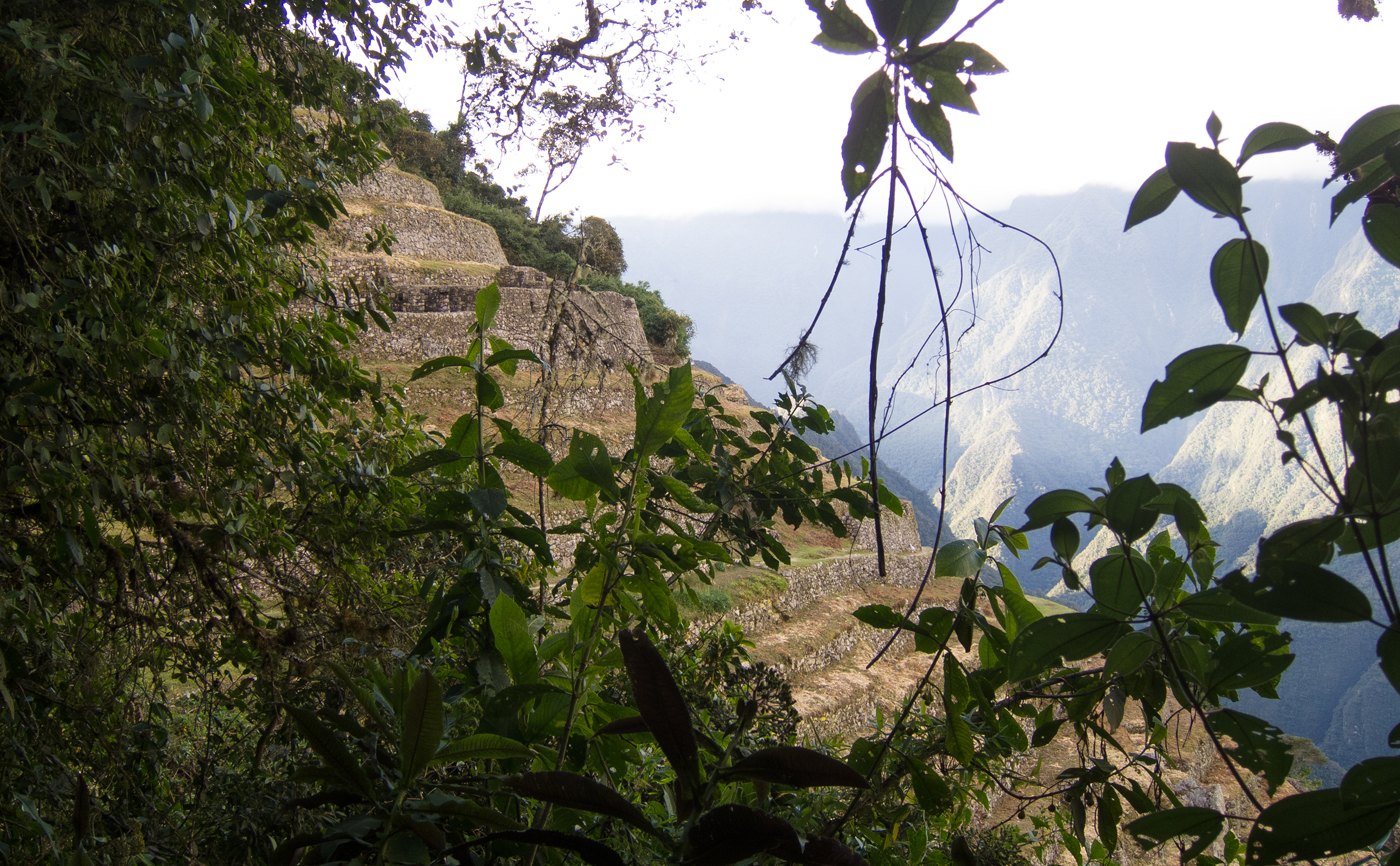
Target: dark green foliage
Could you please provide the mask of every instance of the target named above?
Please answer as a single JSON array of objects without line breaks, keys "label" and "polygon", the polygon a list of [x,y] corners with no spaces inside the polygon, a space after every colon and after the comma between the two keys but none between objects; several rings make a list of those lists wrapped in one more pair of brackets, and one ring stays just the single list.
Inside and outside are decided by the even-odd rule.
[{"label": "dark green foliage", "polygon": [[582,284],[595,291],[611,291],[631,298],[637,303],[638,311],[648,342],[669,349],[682,358],[689,356],[689,340],[694,334],[694,326],[690,318],[669,308],[658,291],[651,289],[648,282],[628,283],[615,276],[595,274],[582,278]]},{"label": "dark green foliage", "polygon": [[[351,290],[327,283],[312,248],[312,226],[326,226],[340,206],[333,189],[372,170],[380,157],[375,124],[337,121],[377,95],[372,77],[346,63],[334,49],[286,29],[284,16],[303,7],[152,2],[140,4],[25,4],[0,27],[0,115],[0,216],[0,379],[6,410],[0,417],[0,647],[4,660],[0,717],[0,851],[13,862],[39,862],[108,845],[159,859],[257,860],[271,855],[267,832],[297,788],[284,776],[288,759],[301,751],[276,706],[306,687],[294,672],[349,639],[371,656],[382,649],[382,594],[395,584],[405,548],[388,533],[411,507],[387,469],[419,450],[423,439],[390,390],[357,366],[345,349],[381,313]],[[398,40],[423,35],[417,7],[394,2],[389,15],[361,20],[356,36],[392,57]],[[357,13],[344,5],[320,20],[333,30]],[[83,821],[69,822],[76,790],[88,805]]]},{"label": "dark green foliage", "polygon": [[571,235],[571,225],[566,217],[549,217],[535,223],[524,199],[512,196],[511,192],[496,183],[473,172],[467,172],[459,184],[441,190],[444,206],[449,210],[486,223],[495,229],[507,258],[514,265],[535,268],[556,279],[570,279],[576,270],[579,241]]},{"label": "dark green foliage", "polygon": [[465,120],[459,120],[443,130],[434,130],[427,115],[418,111],[408,111],[396,100],[382,100],[374,106],[380,110],[385,128],[382,138],[399,169],[424,177],[433,182],[442,190],[452,189],[465,183],[467,161],[477,153],[466,128]]}]

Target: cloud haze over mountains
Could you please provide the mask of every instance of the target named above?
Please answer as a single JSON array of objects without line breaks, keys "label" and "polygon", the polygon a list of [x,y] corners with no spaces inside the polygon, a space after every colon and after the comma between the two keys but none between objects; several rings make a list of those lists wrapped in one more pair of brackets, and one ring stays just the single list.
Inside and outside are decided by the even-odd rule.
[{"label": "cloud haze over mountains", "polygon": [[[1271,426],[1258,408],[1230,403],[1140,435],[1140,409],[1148,388],[1181,351],[1232,338],[1210,290],[1208,265],[1216,249],[1236,232],[1183,197],[1167,213],[1127,233],[1121,232],[1131,193],[1091,186],[1071,195],[1021,198],[997,218],[1039,237],[1054,251],[1054,260],[1036,241],[980,218],[960,234],[961,259],[945,227],[929,230],[945,302],[963,288],[952,317],[954,394],[1014,369],[1039,355],[1058,320],[1056,261],[1064,286],[1064,324],[1050,355],[1013,380],[956,398],[948,438],[948,519],[953,536],[971,536],[971,520],[1015,495],[1007,516],[1014,522],[1030,499],[1048,489],[1102,484],[1103,469],[1117,455],[1132,475],[1148,472],[1198,493],[1227,562],[1249,557],[1260,534],[1292,519],[1323,513],[1327,504],[1281,462]],[[644,279],[697,323],[692,349],[766,402],[779,388],[765,380],[813,315],[831,276],[847,227],[838,219],[811,215],[761,214],[672,220],[618,220],[634,280]],[[1373,330],[1393,327],[1400,312],[1400,273],[1379,260],[1359,235],[1359,206],[1329,229],[1330,195],[1313,183],[1255,180],[1245,188],[1251,229],[1270,251],[1269,291],[1275,304],[1306,300],[1323,311],[1358,311]],[[1251,699],[1247,708],[1323,745],[1343,766],[1384,750],[1386,732],[1375,727],[1400,707],[1379,707],[1365,695],[1396,697],[1387,689],[1365,687],[1374,676],[1373,629],[1341,629],[1290,622],[1300,656],[1281,687],[1282,703]],[[939,305],[918,231],[907,226],[896,241],[879,370],[883,399],[899,380],[889,426],[905,421],[945,397],[945,372],[938,332]],[[813,336],[822,356],[807,381],[816,397],[865,431],[869,353],[879,254],[877,225],[862,222],[844,273]],[[916,486],[935,492],[942,475],[942,410],[936,408],[883,442],[880,457]],[[1058,580],[1053,568],[1033,573],[1025,561],[1017,569],[1029,591],[1049,592]],[[1262,348],[1266,333],[1258,310],[1243,343]],[[1252,385],[1265,368],[1259,362],[1246,379]]]}]

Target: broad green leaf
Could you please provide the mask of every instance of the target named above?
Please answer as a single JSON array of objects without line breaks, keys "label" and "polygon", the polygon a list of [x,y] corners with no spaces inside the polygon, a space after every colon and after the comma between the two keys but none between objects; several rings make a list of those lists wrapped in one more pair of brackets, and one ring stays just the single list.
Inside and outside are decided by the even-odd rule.
[{"label": "broad green leaf", "polygon": [[719,508],[713,503],[701,500],[687,484],[680,480],[671,476],[659,473],[656,478],[672,497],[683,507],[690,511],[697,513],[715,513]]},{"label": "broad green leaf", "polygon": [[1371,608],[1365,594],[1343,578],[1323,568],[1303,562],[1262,560],[1257,563],[1258,573],[1251,582],[1236,573],[1222,582],[1222,586],[1243,604],[1269,614],[1312,622],[1354,622],[1370,620]]},{"label": "broad green leaf", "polygon": [[891,629],[899,627],[905,620],[903,616],[886,605],[866,605],[854,611],[853,616],[859,621],[878,629]]},{"label": "broad green leaf", "polygon": [[553,565],[553,559],[547,538],[544,533],[534,527],[519,525],[507,524],[500,527],[500,531],[503,536],[517,541],[530,548],[545,565]]},{"label": "broad green leaf", "polygon": [[1125,481],[1127,477],[1126,470],[1117,456],[1115,456],[1105,471],[1104,476],[1107,483],[1110,489],[1114,488]]},{"label": "broad green leaf", "polygon": [[352,757],[342,741],[309,710],[287,705],[286,710],[312,749],[322,760],[326,766],[345,787],[361,792],[368,792],[370,788],[368,778],[363,768]]},{"label": "broad green leaf", "polygon": [[901,32],[901,23],[907,5],[905,0],[866,0],[867,6],[875,22],[876,28],[882,37],[889,43],[896,42]]},{"label": "broad green leaf", "polygon": [[1215,587],[1190,596],[1180,602],[1175,608],[1192,619],[1210,622],[1274,625],[1279,624],[1280,617],[1258,611],[1243,604],[1223,588]]},{"label": "broad green leaf", "polygon": [[1334,224],[1347,207],[1359,201],[1395,177],[1396,169],[1387,162],[1377,162],[1371,164],[1359,178],[1349,181],[1342,190],[1333,196],[1331,207],[1331,217],[1330,224]]},{"label": "broad green leaf", "polygon": [[478,442],[478,418],[475,412],[462,414],[453,425],[445,443],[445,448],[467,455],[475,456],[476,449]]},{"label": "broad green leaf", "polygon": [[471,363],[465,358],[448,355],[432,359],[420,365],[413,370],[410,376],[410,382],[415,381],[439,370],[452,367],[470,367]]},{"label": "broad green leaf", "polygon": [[1007,638],[1013,640],[1020,630],[1044,616],[1039,609],[1022,595],[1011,593],[1007,593],[1003,595],[1008,610],[1014,621],[1007,624]]},{"label": "broad green leaf", "polygon": [[1372,202],[1368,207],[1363,218],[1363,228],[1368,241],[1380,256],[1393,265],[1400,267],[1400,206],[1382,202]]},{"label": "broad green leaf", "polygon": [[851,114],[847,133],[842,144],[842,182],[848,208],[868,186],[877,170],[885,148],[891,111],[891,81],[883,68],[863,81],[851,101]]},{"label": "broad green leaf", "polygon": [[1344,808],[1340,789],[1328,788],[1289,796],[1267,807],[1259,816],[1248,840],[1246,859],[1247,866],[1268,866],[1286,857],[1292,859],[1323,858],[1358,850],[1380,842],[1393,828],[1400,813],[1400,804],[1386,803]]},{"label": "broad green leaf", "polygon": [[888,512],[900,517],[904,516],[904,503],[900,498],[881,482],[879,486],[878,495],[879,502]]},{"label": "broad green leaf", "polygon": [[630,631],[625,629],[619,633],[621,651],[637,708],[682,783],[694,792],[700,781],[698,750],[689,708],[665,662],[642,628]]},{"label": "broad green leaf", "polygon": [[1269,267],[1268,253],[1263,244],[1253,240],[1233,239],[1223,245],[1213,258],[1210,271],[1212,288],[1229,327],[1237,334],[1243,335],[1253,310],[1263,290]]},{"label": "broad green leaf", "polygon": [[1113,552],[1094,562],[1090,570],[1090,578],[1093,595],[1098,608],[1103,612],[1122,618],[1134,617],[1141,608],[1147,596],[1151,593],[1156,581],[1155,570],[1135,549],[1128,555],[1124,555],[1121,548],[1115,548]]},{"label": "broad green leaf", "polygon": [[1302,127],[1287,122],[1268,122],[1253,129],[1246,138],[1236,165],[1241,166],[1249,159],[1256,154],[1295,150],[1317,142],[1317,136]]},{"label": "broad green leaf", "polygon": [[503,407],[505,402],[503,393],[499,385],[488,372],[476,371],[475,376],[475,395],[478,403],[493,411]]},{"label": "broad green leaf", "polygon": [[1172,204],[1181,189],[1171,177],[1165,166],[1152,174],[1140,187],[1130,205],[1124,227],[1125,231],[1162,213]]},{"label": "broad green leaf", "polygon": [[1097,613],[1072,613],[1047,616],[1032,623],[1020,632],[1012,644],[1009,661],[1008,678],[1014,682],[1028,679],[1047,669],[1061,664],[1090,657],[1105,650],[1131,629],[1116,618]]},{"label": "broad green leaf", "polygon": [[508,506],[508,495],[506,491],[499,488],[475,488],[468,493],[466,498],[471,507],[481,515],[493,520],[505,512]]},{"label": "broad green leaf", "polygon": [[1400,140],[1400,105],[1390,105],[1375,109],[1362,116],[1349,128],[1338,143],[1336,169],[1333,175],[1334,179],[1348,173],[1381,156],[1390,147]]},{"label": "broad green leaf", "polygon": [[1327,345],[1331,339],[1331,328],[1325,316],[1313,307],[1305,303],[1284,304],[1279,307],[1280,316],[1298,333],[1298,340],[1301,345]]},{"label": "broad green leaf", "polygon": [[907,113],[919,133],[937,148],[940,153],[951,162],[953,158],[954,149],[950,123],[941,105],[916,101],[910,96],[906,96],[905,103]]},{"label": "broad green leaf", "polygon": [[1212,666],[1206,685],[1211,693],[1242,690],[1268,682],[1277,678],[1288,668],[1294,659],[1293,654],[1281,654],[1268,651],[1248,635],[1240,635],[1225,640],[1212,656]]},{"label": "broad green leaf", "polygon": [[398,754],[402,765],[402,779],[399,786],[404,787],[424,769],[438,752],[443,732],[443,693],[431,671],[425,670],[420,672],[403,706],[403,724]]},{"label": "broad green leaf", "polygon": [[814,11],[819,18],[821,33],[812,41],[830,51],[841,54],[859,54],[868,53],[878,48],[878,41],[874,32],[850,9],[845,0],[836,0],[834,7],[829,7],[821,0],[807,0],[808,7]]},{"label": "broad green leaf", "polygon": [[916,65],[912,71],[914,82],[926,96],[930,104],[944,105],[973,114],[979,113],[965,83],[953,73],[922,65]]},{"label": "broad green leaf", "polygon": [[945,707],[949,710],[949,715],[956,715],[955,708],[961,708],[966,706],[971,697],[969,682],[960,663],[950,654],[946,654],[943,658]]},{"label": "broad green leaf", "polygon": [[495,281],[477,291],[474,304],[477,323],[484,330],[490,330],[494,325],[494,320],[501,301],[500,289]]},{"label": "broad green leaf", "polygon": [[1209,847],[1224,829],[1224,816],[1213,810],[1200,807],[1181,807],[1145,815],[1132,822],[1125,828],[1145,850],[1150,850],[1157,845],[1182,836],[1189,836],[1194,839],[1181,854],[1181,862],[1186,863]]},{"label": "broad green leaf", "polygon": [[1069,518],[1063,517],[1055,520],[1051,527],[1050,539],[1052,548],[1066,563],[1071,563],[1080,545],[1080,535],[1077,527]]},{"label": "broad green leaf", "polygon": [[615,818],[653,835],[662,836],[640,810],[616,791],[591,779],[576,774],[559,771],[523,773],[507,777],[503,782],[503,786],[521,795],[563,807],[596,813]]},{"label": "broad green leaf", "polygon": [[1184,418],[1203,410],[1227,397],[1246,372],[1251,354],[1249,350],[1239,345],[1213,345],[1190,350],[1180,355],[1167,365],[1165,379],[1152,384],[1143,407],[1141,431],[1145,432],[1177,418]]},{"label": "broad green leaf", "polygon": [[406,802],[405,807],[411,811],[462,817],[494,829],[509,830],[523,830],[524,825],[488,807],[479,805],[445,794],[440,791],[434,791],[421,800]]},{"label": "broad green leaf", "polygon": [[758,750],[733,764],[725,774],[730,777],[754,781],[761,781],[795,787],[816,787],[835,786],[868,789],[869,785],[862,775],[836,758],[805,748],[793,746],[778,746]]},{"label": "broad green leaf", "polygon": [[970,726],[966,720],[958,715],[952,715],[945,720],[945,743],[949,754],[965,767],[970,767],[975,765],[976,754]]},{"label": "broad green leaf", "polygon": [[635,445],[640,459],[650,456],[671,439],[684,423],[693,405],[695,395],[689,363],[670,369],[666,383],[653,385],[653,394],[648,398],[639,379],[634,381],[636,411],[635,430]]},{"label": "broad green leaf", "polygon": [[1065,719],[1053,719],[1037,726],[1033,732],[1030,744],[1033,748],[1039,748],[1053,741],[1062,726],[1069,720]]},{"label": "broad green leaf", "polygon": [[[1378,524],[1365,516],[1359,515],[1352,518],[1359,524],[1358,528],[1367,549],[1376,550],[1400,538],[1400,511],[1393,511],[1381,519]],[[1337,540],[1338,550],[1343,554],[1349,555],[1359,553],[1361,549],[1361,543],[1357,541],[1356,533],[1349,530],[1340,535]]]},{"label": "broad green leaf", "polygon": [[921,630],[915,633],[915,645],[918,652],[931,653],[939,651],[947,641],[954,627],[955,615],[951,610],[940,607],[929,607],[919,613],[919,626]]},{"label": "broad green leaf", "polygon": [[[1187,568],[1186,564],[1180,561],[1172,560],[1167,560],[1158,567],[1156,583],[1153,590],[1153,596],[1159,607],[1166,607],[1173,603],[1186,580]],[[1209,552],[1204,555],[1209,558]]]},{"label": "broad green leaf", "polygon": [[1201,206],[1218,214],[1235,218],[1242,217],[1242,183],[1234,166],[1217,151],[1209,148],[1200,148],[1190,142],[1170,142],[1166,149],[1166,167],[1172,181]]},{"label": "broad green leaf", "polygon": [[1209,117],[1206,125],[1206,129],[1213,144],[1218,147],[1220,140],[1221,133],[1223,129],[1223,122],[1213,110]]},{"label": "broad green leaf", "polygon": [[986,561],[986,553],[978,547],[974,540],[957,540],[948,543],[939,548],[935,561],[935,575],[945,577],[970,577],[977,574]]},{"label": "broad green leaf", "polygon": [[1107,654],[1104,669],[1105,678],[1114,674],[1129,675],[1145,664],[1158,647],[1157,639],[1148,631],[1135,631],[1125,635],[1116,642]]},{"label": "broad green leaf", "polygon": [[1209,714],[1206,721],[1213,732],[1234,741],[1235,745],[1227,749],[1231,757],[1242,765],[1265,778],[1271,795],[1286,780],[1294,761],[1289,745],[1284,739],[1284,732],[1264,720],[1230,709],[1223,709]]},{"label": "broad green leaf", "polygon": [[1152,504],[1159,496],[1160,488],[1147,474],[1128,479],[1116,485],[1106,498],[1102,507],[1104,516],[1109,526],[1131,542],[1145,535],[1157,523],[1160,513]]},{"label": "broad green leaf", "polygon": [[[382,847],[383,862],[394,864],[412,864],[412,866],[424,866],[432,860],[432,852],[427,844],[413,829],[414,822],[407,822],[409,827],[397,832],[390,836]],[[441,839],[434,839],[439,843],[437,847],[442,847]],[[441,830],[436,834],[441,837]]]},{"label": "broad green leaf", "polygon": [[628,572],[623,574],[623,583],[626,588],[640,595],[647,614],[653,618],[669,625],[674,625],[678,620],[679,614],[669,586],[657,565],[653,562],[636,572]]},{"label": "broad green leaf", "polygon": [[539,668],[534,646],[529,633],[527,620],[522,610],[508,595],[500,594],[490,609],[489,619],[495,646],[505,661],[513,683],[518,684],[528,684],[538,681]]},{"label": "broad green leaf", "polygon": [[1394,689],[1400,693],[1400,627],[1392,625],[1383,632],[1377,643],[1376,651],[1381,669]]},{"label": "broad green leaf", "polygon": [[528,747],[512,739],[492,734],[486,733],[468,736],[443,746],[432,759],[432,763],[451,763],[476,760],[532,758],[535,753]]},{"label": "broad green leaf", "polygon": [[1122,804],[1116,792],[1110,787],[1106,785],[1098,801],[1097,816],[1097,827],[1100,840],[1111,854],[1115,851],[1118,845],[1118,829],[1123,813]]},{"label": "broad green leaf", "polygon": [[938,30],[954,12],[958,4],[958,0],[910,0],[904,12],[900,36],[909,48],[917,47],[929,36]]},{"label": "broad green leaf", "polygon": [[1206,520],[1206,515],[1197,501],[1181,486],[1167,482],[1159,484],[1160,496],[1152,503],[1164,514],[1170,514],[1175,520],[1178,530],[1189,546],[1194,545]]},{"label": "broad green leaf", "polygon": [[1400,804],[1400,755],[1368,758],[1347,771],[1340,788],[1342,807],[1347,810],[1391,804]]},{"label": "broad green leaf", "polygon": [[534,476],[542,478],[547,477],[554,464],[549,451],[537,443],[526,440],[511,441],[497,444],[492,451],[494,455],[524,469]]},{"label": "broad green leaf", "polygon": [[1020,583],[1013,572],[1004,563],[997,563],[998,571],[1003,586],[1008,597],[1015,596],[1020,597],[1024,597],[1025,593]]},{"label": "broad green leaf", "polygon": [[[500,367],[506,375],[513,376],[516,368],[516,362],[522,360],[529,361],[543,366],[543,363],[532,350],[526,349],[507,348],[494,351],[485,361],[484,367]],[[493,337],[492,343],[496,342]]]},{"label": "broad green leaf", "polygon": [[922,762],[916,759],[910,759],[910,765],[912,786],[919,806],[929,816],[941,814],[951,808],[956,802],[951,790],[946,782],[937,772],[929,768]]},{"label": "broad green leaf", "polygon": [[453,449],[438,449],[420,454],[392,470],[391,474],[396,477],[408,477],[433,467],[448,463],[456,462],[462,460],[462,455]]},{"label": "broad green leaf", "polygon": [[1047,492],[1036,498],[1025,510],[1028,521],[1021,528],[1022,533],[1053,524],[1056,520],[1078,513],[1096,513],[1098,509],[1090,498],[1079,491],[1062,489]]},{"label": "broad green leaf", "polygon": [[1324,566],[1333,559],[1335,543],[1343,534],[1346,527],[1344,519],[1336,515],[1294,522],[1279,529],[1259,543],[1259,558],[1270,560],[1289,560]]},{"label": "broad green leaf", "polygon": [[601,439],[582,430],[575,430],[571,438],[568,456],[556,463],[547,478],[548,485],[562,496],[575,500],[584,500],[600,489],[607,494],[612,502],[622,498],[618,488],[611,459]]},{"label": "broad green leaf", "polygon": [[958,41],[944,43],[938,43],[923,50],[910,51],[902,57],[896,57],[896,61],[906,66],[917,65],[927,65],[947,71],[977,74],[1000,74],[1009,70],[1002,63],[978,44]]}]

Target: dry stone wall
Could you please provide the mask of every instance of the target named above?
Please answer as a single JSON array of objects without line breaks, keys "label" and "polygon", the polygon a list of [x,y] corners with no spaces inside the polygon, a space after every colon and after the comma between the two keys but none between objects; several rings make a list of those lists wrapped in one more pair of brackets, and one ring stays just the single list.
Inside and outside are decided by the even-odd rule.
[{"label": "dry stone wall", "polygon": [[443,209],[443,203],[436,185],[424,178],[400,170],[387,161],[379,170],[363,179],[359,184],[341,186],[339,191],[343,200],[368,200],[410,203],[438,209]]},{"label": "dry stone wall", "polygon": [[[553,367],[598,368],[596,372],[619,371],[627,364],[646,368],[652,361],[633,300],[614,293],[527,288],[504,286],[493,332],[520,348],[529,348]],[[432,305],[432,312],[399,312],[390,332],[371,331],[361,337],[360,350],[365,356],[401,361],[419,361],[446,354],[464,355],[473,337],[475,296],[480,287],[463,286],[414,295],[418,303]]]},{"label": "dry stone wall", "polygon": [[[340,189],[348,214],[318,235],[329,254],[332,275],[339,280],[353,280],[363,290],[386,300],[398,316],[389,333],[372,329],[363,336],[358,350],[366,357],[415,362],[446,354],[464,355],[471,341],[476,292],[494,280],[501,288],[502,297],[493,333],[522,348],[530,348],[552,366],[594,379],[630,364],[644,369],[654,362],[633,300],[618,294],[571,290],[534,269],[510,266],[491,226],[445,210],[435,185],[387,165],[358,184]],[[363,253],[365,238],[384,225],[395,235],[391,255]],[[595,411],[598,400],[592,394],[576,407]],[[559,407],[566,410],[570,400],[565,394]]]},{"label": "dry stone wall", "polygon": [[[901,516],[882,510],[880,532],[886,551],[891,554],[900,554],[920,551],[922,546],[918,531],[917,518],[909,501],[903,501],[904,514]],[[873,551],[877,548],[874,520],[856,521],[847,516],[842,519],[857,550]]]},{"label": "dry stone wall", "polygon": [[473,262],[501,266],[508,264],[494,230],[484,223],[432,206],[399,202],[369,202],[361,200],[346,203],[349,215],[339,219],[330,229],[328,240],[332,246],[347,250],[363,249],[368,236],[382,225],[391,228],[395,238],[392,247],[394,255],[439,262]]}]

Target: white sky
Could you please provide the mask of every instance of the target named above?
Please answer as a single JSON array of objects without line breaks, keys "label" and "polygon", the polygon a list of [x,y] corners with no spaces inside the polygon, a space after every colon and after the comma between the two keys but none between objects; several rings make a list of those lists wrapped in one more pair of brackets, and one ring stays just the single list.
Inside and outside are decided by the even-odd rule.
[{"label": "white sky", "polygon": [[[1400,0],[1381,3],[1392,16],[1368,23],[1340,20],[1334,0],[1177,0],[1149,3],[1126,0],[1007,0],[964,37],[994,53],[1011,72],[979,79],[979,117],[950,110],[957,159],[948,173],[962,194],[986,210],[1004,208],[1016,195],[1064,193],[1094,182],[1132,189],[1161,164],[1166,140],[1206,141],[1204,122],[1213,109],[1223,118],[1229,154],[1258,123],[1281,119],[1340,135],[1365,110],[1400,101],[1395,59],[1400,48]],[[674,114],[643,116],[649,131],[640,143],[595,145],[572,180],[546,202],[548,213],[577,208],[583,215],[676,217],[707,213],[780,211],[840,213],[839,153],[852,92],[875,67],[874,56],[837,57],[809,43],[817,31],[815,16],[798,0],[766,0],[772,18],[728,16],[738,0],[711,0],[718,24],[743,27],[749,41],[713,60],[673,89]],[[462,82],[453,57],[417,60],[390,90],[411,108],[427,111],[440,127],[453,119]],[[1324,166],[1314,154],[1258,156],[1250,165],[1260,177],[1321,176]],[[449,16],[470,33],[470,0],[460,0]],[[960,23],[982,8],[981,0],[965,0],[952,20]],[[538,176],[521,190],[533,201],[538,194]]]}]

